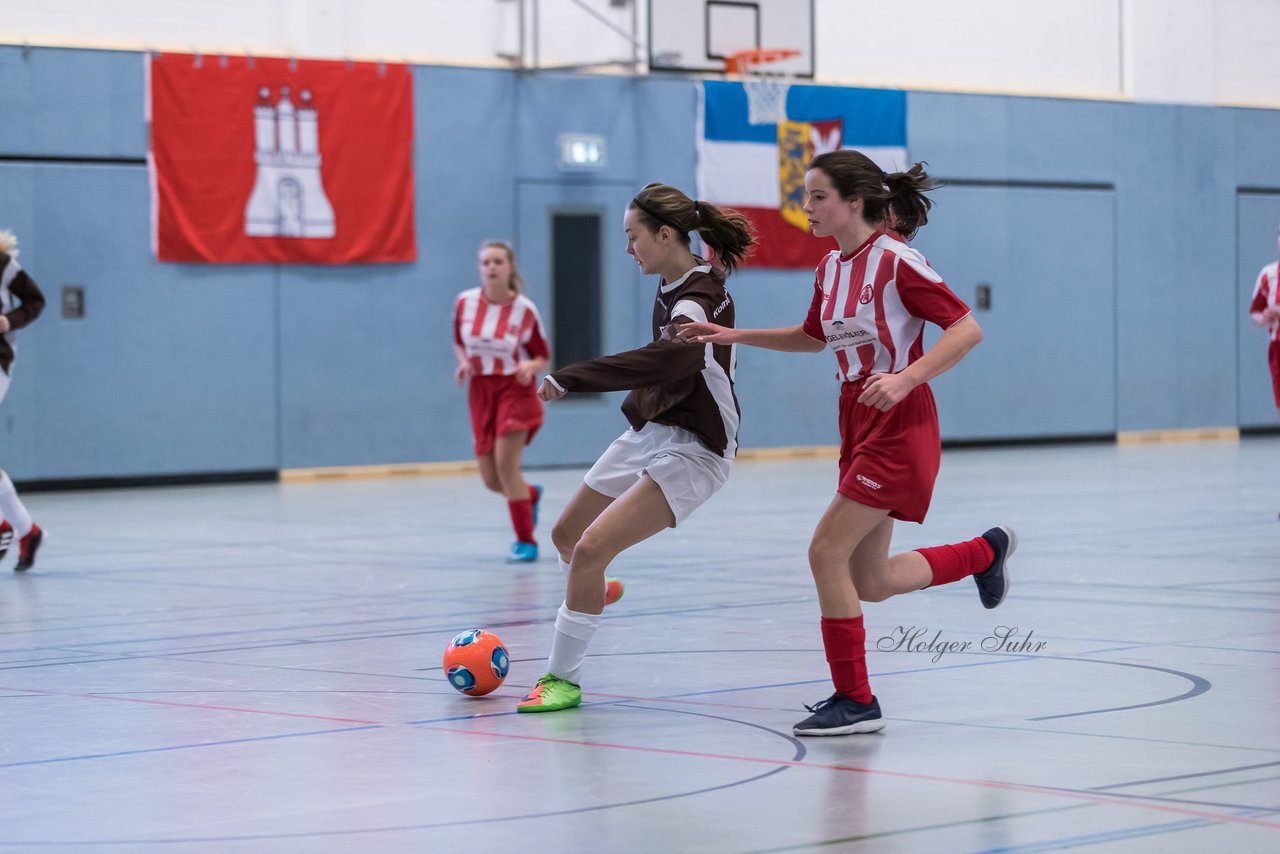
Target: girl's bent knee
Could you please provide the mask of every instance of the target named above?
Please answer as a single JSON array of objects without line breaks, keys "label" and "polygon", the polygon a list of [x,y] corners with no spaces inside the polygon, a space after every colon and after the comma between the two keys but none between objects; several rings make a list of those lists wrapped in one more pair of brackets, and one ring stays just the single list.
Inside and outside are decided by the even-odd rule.
[{"label": "girl's bent knee", "polygon": [[602,573],[604,568],[616,555],[616,550],[607,542],[598,536],[593,536],[592,532],[588,530],[582,534],[573,548],[573,554],[572,563],[575,567],[579,565],[597,567]]},{"label": "girl's bent knee", "polygon": [[839,553],[839,549],[833,548],[831,544],[816,540],[810,544],[808,552],[809,565],[815,576],[824,571],[843,571],[848,562],[848,555]]},{"label": "girl's bent knee", "polygon": [[579,533],[571,530],[558,520],[552,527],[551,535],[552,543],[562,555],[572,554],[579,540]]},{"label": "girl's bent knee", "polygon": [[893,593],[887,589],[878,585],[860,585],[857,587],[859,599],[868,602],[882,602],[892,597]]}]

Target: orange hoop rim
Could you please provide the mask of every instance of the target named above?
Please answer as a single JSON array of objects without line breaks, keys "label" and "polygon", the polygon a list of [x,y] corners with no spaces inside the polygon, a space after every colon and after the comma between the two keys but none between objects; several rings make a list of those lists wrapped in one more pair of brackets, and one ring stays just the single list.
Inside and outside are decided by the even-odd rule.
[{"label": "orange hoop rim", "polygon": [[754,66],[768,64],[795,57],[800,55],[800,51],[795,49],[777,48],[756,48],[736,51],[725,57],[725,73],[745,73]]}]

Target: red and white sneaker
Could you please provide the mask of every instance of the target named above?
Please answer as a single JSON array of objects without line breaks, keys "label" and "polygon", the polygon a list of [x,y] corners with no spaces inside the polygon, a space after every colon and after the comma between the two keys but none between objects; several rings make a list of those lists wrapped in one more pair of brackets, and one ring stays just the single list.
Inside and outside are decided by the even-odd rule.
[{"label": "red and white sneaker", "polygon": [[0,522],[0,560],[4,557],[12,544],[14,537],[14,530],[10,522],[4,520]]},{"label": "red and white sneaker", "polygon": [[19,540],[19,556],[14,568],[15,572],[23,572],[34,566],[36,554],[42,542],[43,532],[39,526],[33,523],[31,530]]}]

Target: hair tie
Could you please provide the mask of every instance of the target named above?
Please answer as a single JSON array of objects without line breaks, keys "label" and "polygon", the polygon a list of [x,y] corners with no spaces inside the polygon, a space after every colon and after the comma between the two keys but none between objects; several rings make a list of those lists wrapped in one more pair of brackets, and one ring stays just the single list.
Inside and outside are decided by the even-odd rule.
[{"label": "hair tie", "polygon": [[700,203],[698,200],[694,200],[694,209],[695,217],[701,222],[701,214]]}]

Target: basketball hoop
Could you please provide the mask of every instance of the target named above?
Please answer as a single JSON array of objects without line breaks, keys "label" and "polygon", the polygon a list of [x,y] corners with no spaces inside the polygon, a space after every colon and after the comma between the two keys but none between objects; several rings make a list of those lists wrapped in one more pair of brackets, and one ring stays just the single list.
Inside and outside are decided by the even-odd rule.
[{"label": "basketball hoop", "polygon": [[742,83],[748,99],[748,123],[754,125],[775,124],[787,120],[786,99],[790,84],[790,80],[786,72],[774,69],[772,65],[782,60],[798,56],[800,51],[792,49],[751,49],[734,52],[725,58],[725,73],[744,75]]}]

